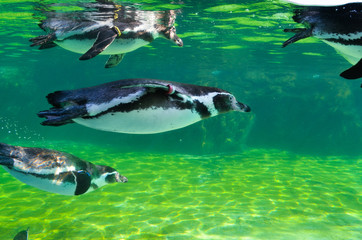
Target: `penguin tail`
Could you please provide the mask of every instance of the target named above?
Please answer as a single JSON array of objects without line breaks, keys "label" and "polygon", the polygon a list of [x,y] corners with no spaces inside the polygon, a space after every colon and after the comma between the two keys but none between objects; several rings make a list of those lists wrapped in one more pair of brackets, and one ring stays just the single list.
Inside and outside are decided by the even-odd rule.
[{"label": "penguin tail", "polygon": [[49,104],[50,104],[57,108],[61,108],[67,105],[67,104],[69,105],[71,100],[69,96],[69,91],[58,91],[51,93],[46,96],[47,99]]},{"label": "penguin tail", "polygon": [[0,144],[0,165],[12,167],[10,166],[13,166],[12,152],[15,150],[15,147],[12,146],[7,144],[1,143]]},{"label": "penguin tail", "polygon": [[88,114],[85,105],[85,101],[78,99],[74,97],[73,91],[57,91],[47,95],[47,99],[50,104],[55,107],[48,110],[40,111],[37,115],[42,118],[46,118],[46,120],[41,123],[42,125],[53,126],[59,126],[64,125],[69,123],[73,123],[72,119],[82,117]]},{"label": "penguin tail", "polygon": [[87,113],[85,106],[76,105],[72,105],[65,108],[52,108],[48,110],[42,111],[40,111],[37,115],[42,118],[46,118],[46,120],[41,123],[42,125],[51,126],[61,126],[69,123],[73,123],[73,119],[85,116]]},{"label": "penguin tail", "polygon": [[16,148],[12,146],[4,143],[0,143],[0,156],[9,156],[11,151],[15,149]]},{"label": "penguin tail", "polygon": [[308,17],[308,15],[312,15],[311,12],[309,12],[304,9],[295,9],[294,12],[294,14],[292,18],[296,23],[303,23],[306,17]]}]

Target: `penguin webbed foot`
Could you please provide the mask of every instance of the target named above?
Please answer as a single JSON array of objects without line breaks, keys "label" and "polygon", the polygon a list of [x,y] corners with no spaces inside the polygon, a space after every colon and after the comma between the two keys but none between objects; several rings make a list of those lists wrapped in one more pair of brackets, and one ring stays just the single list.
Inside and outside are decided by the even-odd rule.
[{"label": "penguin webbed foot", "polygon": [[105,68],[111,68],[117,66],[123,59],[125,55],[125,53],[121,54],[115,54],[110,56],[105,65]]},{"label": "penguin webbed foot", "polygon": [[40,123],[43,125],[48,126],[61,126],[69,123],[73,123],[73,119],[81,117],[87,114],[87,112],[84,106],[72,106],[64,109],[62,108],[51,108],[50,110],[40,111],[37,115],[42,118],[46,118],[46,120]]},{"label": "penguin webbed foot", "polygon": [[284,29],[284,32],[290,32],[297,33],[292,37],[288,39],[288,40],[284,42],[282,46],[283,48],[290,44],[298,41],[302,39],[307,38],[311,36],[312,36],[312,29],[310,28],[295,28],[293,29]]},{"label": "penguin webbed foot", "polygon": [[40,46],[39,49],[42,49],[54,47],[56,46],[56,44],[52,42],[56,39],[56,37],[54,33],[46,35],[41,35],[37,37],[29,39],[30,42],[32,42],[31,47],[36,46]]}]

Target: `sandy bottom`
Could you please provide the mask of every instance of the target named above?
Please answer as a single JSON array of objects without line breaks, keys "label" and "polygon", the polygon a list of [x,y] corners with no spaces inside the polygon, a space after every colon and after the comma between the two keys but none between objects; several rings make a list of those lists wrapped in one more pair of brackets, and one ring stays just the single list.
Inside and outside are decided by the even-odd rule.
[{"label": "sandy bottom", "polygon": [[204,239],[304,239],[308,240],[341,239],[361,239],[361,160],[338,157],[321,158],[308,156],[301,156],[285,152],[267,150],[254,150],[236,155],[203,156],[132,153],[123,154],[111,149],[101,149],[94,145],[77,145],[69,143],[54,143],[44,147],[66,151],[93,163],[108,165],[115,168],[129,179],[128,184],[115,183],[81,196],[63,196],[45,192],[26,185],[13,178],[4,170],[0,168],[0,239],[11,239],[20,231],[30,227],[30,239]]}]

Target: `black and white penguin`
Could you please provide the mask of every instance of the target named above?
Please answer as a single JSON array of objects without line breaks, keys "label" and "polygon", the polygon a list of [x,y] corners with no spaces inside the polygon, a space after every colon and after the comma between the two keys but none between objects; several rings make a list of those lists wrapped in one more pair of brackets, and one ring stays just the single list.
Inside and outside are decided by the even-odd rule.
[{"label": "black and white penguin", "polygon": [[92,87],[66,91],[59,91],[52,93],[47,96],[48,102],[55,107],[53,109],[39,112],[37,116],[46,118],[42,125],[58,126],[74,122],[88,127],[106,131],[135,134],[150,134],[164,132],[185,127],[198,121],[224,113],[232,111],[249,112],[250,108],[246,105],[237,101],[231,93],[218,88],[201,86],[153,79],[126,79],[107,83],[97,86]]},{"label": "black and white penguin", "polygon": [[12,146],[0,142],[0,165],[13,176],[22,182],[45,191],[66,195],[79,195],[90,192],[107,184],[117,182],[127,182],[127,178],[121,175],[114,169],[108,166],[95,165],[70,154],[49,149]]},{"label": "black and white penguin", "polygon": [[323,0],[283,0],[283,1],[298,5],[303,6],[338,6],[351,3],[355,3],[362,2],[361,0],[327,0],[329,1]]},{"label": "black and white penguin", "polygon": [[[293,20],[298,23],[306,24],[308,28],[285,29],[284,32],[292,32],[296,33],[295,35],[283,43],[283,47],[302,39],[312,36],[316,37],[336,49],[346,60],[350,62],[353,66],[340,74],[343,77],[347,79],[356,79],[362,77],[362,3],[352,3],[348,4],[335,6],[310,6],[297,9],[294,12]],[[292,1],[291,2],[300,4],[304,1],[302,0]],[[316,1],[314,4],[319,5]],[[333,5],[330,2],[329,5]]]},{"label": "black and white penguin", "polygon": [[125,53],[133,51],[148,44],[158,37],[163,37],[173,42],[179,46],[183,46],[183,42],[177,35],[174,25],[176,17],[176,10],[164,11],[145,11],[137,9],[132,6],[111,4],[113,3],[107,0],[107,3],[81,3],[85,11],[67,12],[45,12],[46,18],[38,25],[49,34],[30,39],[32,46],[40,46],[40,49],[49,48],[58,45],[63,48],[70,51],[82,54],[79,60],[87,60],[99,55],[111,55],[104,67],[108,68],[116,66],[123,58]]}]

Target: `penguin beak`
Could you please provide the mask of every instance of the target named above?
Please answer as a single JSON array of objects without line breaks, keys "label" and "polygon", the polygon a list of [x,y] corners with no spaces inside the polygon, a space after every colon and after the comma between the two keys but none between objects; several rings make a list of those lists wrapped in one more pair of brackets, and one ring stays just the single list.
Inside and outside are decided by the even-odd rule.
[{"label": "penguin beak", "polygon": [[240,102],[237,102],[236,107],[237,105],[237,111],[246,112],[250,112],[251,110],[249,106]]},{"label": "penguin beak", "polygon": [[167,38],[172,41],[178,46],[181,47],[183,46],[183,42],[181,38],[177,36],[176,32],[176,28],[174,26],[169,29],[169,30],[164,33],[166,37]]},{"label": "penguin beak", "polygon": [[177,36],[176,37],[174,40],[174,42],[175,42],[177,46],[182,47],[183,46],[183,42],[182,39]]},{"label": "penguin beak", "polygon": [[116,175],[116,182],[120,182],[124,183],[128,182],[128,179],[124,176],[123,176],[118,173]]}]

